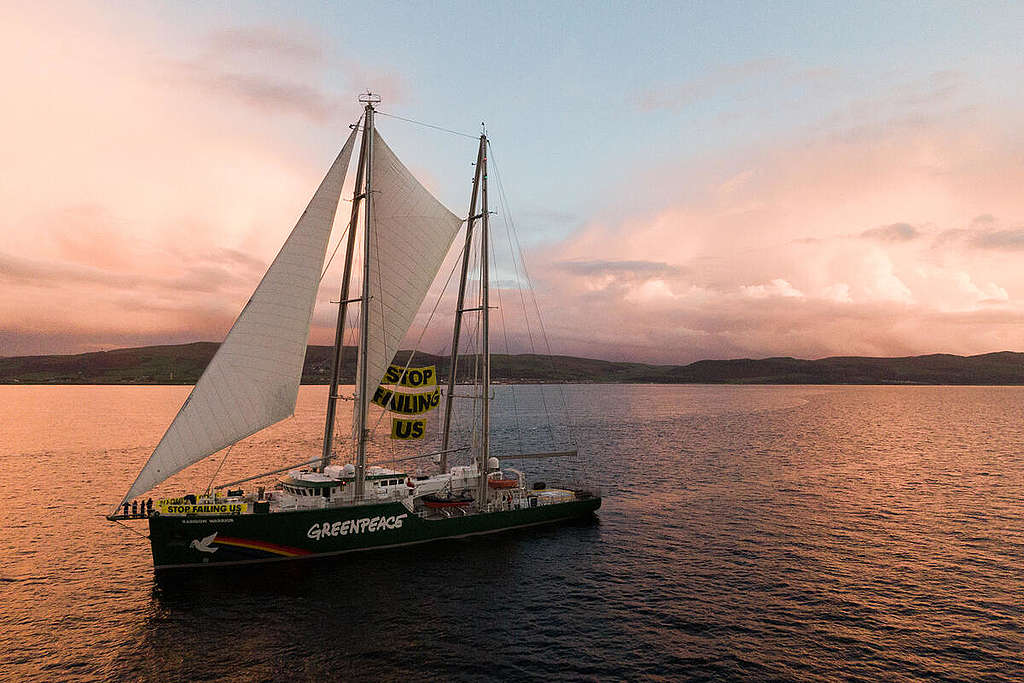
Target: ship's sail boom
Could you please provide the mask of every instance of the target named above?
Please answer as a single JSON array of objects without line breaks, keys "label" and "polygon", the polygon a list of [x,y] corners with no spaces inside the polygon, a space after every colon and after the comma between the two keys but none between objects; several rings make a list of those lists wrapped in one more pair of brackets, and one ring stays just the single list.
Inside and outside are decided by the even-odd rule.
[{"label": "ship's sail boom", "polygon": [[329,238],[356,137],[354,129],[272,264],[121,503],[145,493],[179,471],[290,415],[294,412],[309,332],[309,327]]},{"label": "ship's sail boom", "polygon": [[[369,302],[363,305],[369,320],[367,347],[358,360],[367,366],[367,395],[356,400],[356,410],[365,410],[368,399],[383,378],[441,266],[463,221],[447,209],[422,186],[401,162],[375,130],[373,136],[372,226],[369,255]],[[359,425],[358,414],[352,425]]]}]

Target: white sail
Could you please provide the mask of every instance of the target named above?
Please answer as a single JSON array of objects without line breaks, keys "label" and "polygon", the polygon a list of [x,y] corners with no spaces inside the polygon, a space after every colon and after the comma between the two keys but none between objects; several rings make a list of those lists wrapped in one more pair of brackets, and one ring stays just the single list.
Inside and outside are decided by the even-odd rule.
[{"label": "white sail", "polygon": [[[430,194],[398,159],[376,131],[374,130],[372,164],[373,227],[369,258],[369,304],[367,308],[369,336],[365,357],[361,356],[358,363],[367,363],[367,393],[371,396],[385,374],[442,264],[462,221]],[[356,410],[365,410],[368,396],[356,400]],[[358,419],[353,419],[353,426],[358,425]]]},{"label": "white sail", "polygon": [[356,136],[354,129],[307,207],[228,334],[121,503],[145,493],[180,470],[294,413],[314,304],[329,239]]}]

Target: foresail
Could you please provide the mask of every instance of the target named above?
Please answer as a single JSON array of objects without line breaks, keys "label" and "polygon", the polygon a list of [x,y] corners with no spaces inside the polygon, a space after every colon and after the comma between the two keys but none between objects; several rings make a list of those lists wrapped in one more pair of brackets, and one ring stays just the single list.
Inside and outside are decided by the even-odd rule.
[{"label": "foresail", "polygon": [[430,194],[398,159],[378,134],[374,130],[372,163],[373,229],[370,250],[369,304],[366,308],[368,316],[369,338],[366,353],[368,395],[357,401],[357,410],[365,410],[366,403],[384,376],[442,264],[462,221]]},{"label": "foresail", "polygon": [[294,413],[312,314],[328,242],[356,135],[353,131],[270,267],[122,502],[137,497],[188,466]]}]

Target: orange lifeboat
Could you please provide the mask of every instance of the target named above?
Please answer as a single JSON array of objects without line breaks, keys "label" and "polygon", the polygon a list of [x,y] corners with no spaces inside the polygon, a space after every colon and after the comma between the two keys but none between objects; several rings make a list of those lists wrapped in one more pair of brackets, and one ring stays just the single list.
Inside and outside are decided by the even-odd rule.
[{"label": "orange lifeboat", "polygon": [[427,507],[433,509],[458,508],[466,507],[473,503],[473,498],[467,493],[463,493],[456,495],[427,495],[422,498],[423,504]]},{"label": "orange lifeboat", "polygon": [[493,489],[507,489],[516,488],[519,483],[518,478],[502,478],[500,475],[496,477],[492,477],[488,479],[488,486]]}]

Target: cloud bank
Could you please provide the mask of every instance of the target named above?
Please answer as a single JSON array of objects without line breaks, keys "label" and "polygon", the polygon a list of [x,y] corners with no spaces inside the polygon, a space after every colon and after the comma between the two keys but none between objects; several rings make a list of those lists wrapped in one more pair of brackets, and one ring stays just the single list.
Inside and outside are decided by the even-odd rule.
[{"label": "cloud bank", "polygon": [[[818,124],[751,146],[722,151],[712,162],[638,160],[607,172],[627,189],[583,216],[523,214],[536,225],[571,222],[582,226],[565,240],[535,244],[527,254],[552,351],[577,355],[670,363],[732,357],[977,353],[1022,348],[1024,217],[1024,152],[1016,110],[994,111],[971,101],[967,76],[944,70],[923,81],[844,105]],[[68,5],[57,22],[44,7],[0,8],[0,72],[13,96],[0,112],[6,173],[0,195],[0,355],[75,352],[126,345],[221,339],[312,193],[332,156],[321,140],[347,130],[345,117],[356,91],[372,81],[400,102],[413,86],[352,61],[330,62],[315,33],[265,26],[216,29],[178,46],[147,24],[110,26],[85,5]],[[666,116],[731,92],[755,93],[773,78],[785,78],[790,92],[826,92],[836,73],[773,58],[727,66],[692,81],[636,95],[635,116]],[[502,316],[512,351],[542,350],[540,321],[516,313],[522,276],[499,268]],[[326,287],[314,316],[313,343],[331,342],[330,287]],[[427,340],[443,348],[445,334]]]},{"label": "cloud bank", "polygon": [[1024,199],[1016,189],[1024,181],[1023,148],[1015,134],[972,115],[902,126],[880,127],[870,135],[829,134],[763,151],[742,160],[726,177],[711,179],[681,167],[676,174],[683,198],[647,215],[611,221],[591,221],[569,240],[542,256],[546,298],[555,308],[558,333],[572,352],[611,358],[641,358],[661,362],[685,362],[702,358],[845,355],[899,355],[938,352],[967,354],[1021,348],[1024,276],[1017,260],[1024,236]]},{"label": "cloud bank", "polygon": [[369,71],[349,64],[350,83],[336,89],[325,88],[325,60],[315,37],[279,28],[255,27],[215,30],[178,44],[161,34],[162,27],[124,14],[113,27],[88,5],[67,3],[57,21],[46,4],[0,7],[0,73],[11,96],[0,112],[0,136],[7,169],[0,188],[0,355],[73,352],[136,344],[222,338],[305,205],[335,153],[310,142],[310,127],[341,142],[349,130],[334,103],[352,100]]}]

